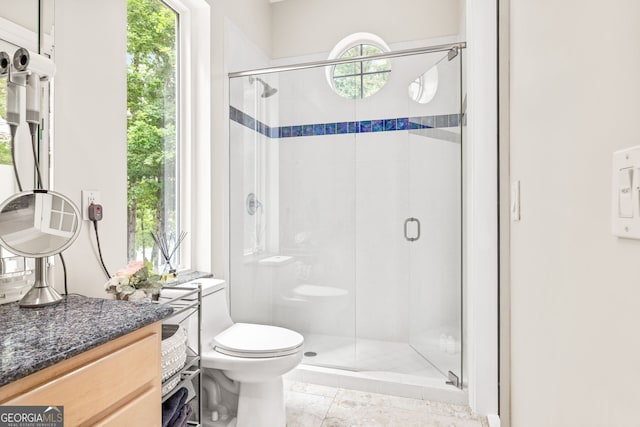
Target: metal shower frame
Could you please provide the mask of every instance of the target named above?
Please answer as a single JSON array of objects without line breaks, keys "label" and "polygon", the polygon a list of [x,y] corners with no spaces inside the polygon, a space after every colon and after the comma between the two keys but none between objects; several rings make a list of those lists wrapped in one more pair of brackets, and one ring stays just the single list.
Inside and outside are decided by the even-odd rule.
[{"label": "metal shower frame", "polygon": [[229,78],[250,76],[280,72],[291,71],[313,68],[324,66],[330,66],[361,61],[368,61],[391,58],[445,51],[455,51],[455,55],[461,49],[466,48],[466,42],[451,43],[427,47],[409,49],[394,51],[376,55],[324,60],[281,66],[227,73]]}]

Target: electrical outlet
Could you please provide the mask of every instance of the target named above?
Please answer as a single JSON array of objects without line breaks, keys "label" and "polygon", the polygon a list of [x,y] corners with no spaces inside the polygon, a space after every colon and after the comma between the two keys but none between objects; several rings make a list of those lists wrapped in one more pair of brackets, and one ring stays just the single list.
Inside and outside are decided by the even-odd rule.
[{"label": "electrical outlet", "polygon": [[90,220],[88,212],[89,206],[92,204],[101,204],[100,197],[100,192],[96,190],[82,190],[81,206],[82,212],[82,220]]}]

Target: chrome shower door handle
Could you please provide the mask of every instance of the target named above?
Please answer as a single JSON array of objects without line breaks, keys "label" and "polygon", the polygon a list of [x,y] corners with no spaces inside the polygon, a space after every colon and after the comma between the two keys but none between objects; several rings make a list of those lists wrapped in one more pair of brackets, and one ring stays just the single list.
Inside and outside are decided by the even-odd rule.
[{"label": "chrome shower door handle", "polygon": [[[404,236],[406,240],[411,242],[415,241],[419,239],[421,234],[420,222],[417,218],[409,217],[411,218],[407,218],[404,222]],[[417,225],[417,233],[415,237],[409,237],[408,230],[408,226],[410,222],[415,222]]]}]

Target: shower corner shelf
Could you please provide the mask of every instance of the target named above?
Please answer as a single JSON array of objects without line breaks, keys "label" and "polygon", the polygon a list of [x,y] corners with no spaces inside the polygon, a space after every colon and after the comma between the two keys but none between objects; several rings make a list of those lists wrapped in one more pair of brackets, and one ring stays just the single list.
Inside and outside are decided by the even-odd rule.
[{"label": "shower corner shelf", "polygon": [[[202,287],[199,283],[197,286],[182,286],[178,289],[173,286],[166,286],[161,290],[171,290],[171,298],[163,297],[156,303],[172,307],[174,311],[171,315],[163,320],[163,324],[176,325],[184,324],[189,337],[189,328],[187,323],[197,320],[197,330],[195,343],[187,341],[187,355],[185,364],[180,370],[162,382],[163,386],[173,382],[177,383],[167,391],[162,393],[162,404],[182,387],[191,385],[195,395],[189,397],[186,403],[191,403],[193,414],[187,424],[189,426],[202,426],[202,386],[201,345],[200,334],[202,319]],[[198,408],[193,408],[194,402]]]}]

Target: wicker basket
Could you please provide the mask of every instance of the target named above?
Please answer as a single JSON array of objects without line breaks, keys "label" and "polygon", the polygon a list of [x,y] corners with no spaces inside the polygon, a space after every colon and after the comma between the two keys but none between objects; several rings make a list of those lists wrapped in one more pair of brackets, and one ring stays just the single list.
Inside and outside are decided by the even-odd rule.
[{"label": "wicker basket", "polygon": [[[162,325],[162,332],[161,356],[162,364],[162,381],[163,383],[182,368],[185,365],[187,356],[187,334],[185,328],[179,325]],[[171,390],[177,383],[176,381],[167,392]],[[165,386],[170,384],[163,384],[163,394]]]},{"label": "wicker basket", "polygon": [[163,396],[165,395],[174,389],[180,381],[182,379],[178,376],[162,384],[161,392]]}]

